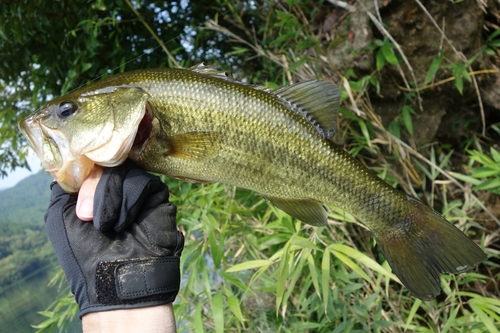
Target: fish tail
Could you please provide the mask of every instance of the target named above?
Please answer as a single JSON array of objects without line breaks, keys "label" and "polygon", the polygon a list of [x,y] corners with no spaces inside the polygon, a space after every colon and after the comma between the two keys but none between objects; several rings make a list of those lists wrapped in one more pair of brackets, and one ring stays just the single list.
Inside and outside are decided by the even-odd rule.
[{"label": "fish tail", "polygon": [[441,292],[440,275],[444,273],[462,273],[472,268],[477,264],[485,260],[486,256],[482,249],[457,228],[440,215],[416,199],[409,197],[408,202],[411,207],[407,216],[397,223],[393,224],[388,232],[378,233],[376,239],[379,246],[394,272],[413,295],[422,300],[429,301],[433,299]]}]

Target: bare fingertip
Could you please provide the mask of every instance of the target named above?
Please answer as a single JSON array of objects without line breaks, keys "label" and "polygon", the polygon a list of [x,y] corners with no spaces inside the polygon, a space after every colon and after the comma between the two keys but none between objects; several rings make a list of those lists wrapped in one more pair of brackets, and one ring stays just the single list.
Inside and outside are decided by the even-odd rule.
[{"label": "bare fingertip", "polygon": [[85,221],[92,221],[93,219],[93,198],[86,198],[80,201],[78,201],[76,209],[76,214],[80,220]]}]

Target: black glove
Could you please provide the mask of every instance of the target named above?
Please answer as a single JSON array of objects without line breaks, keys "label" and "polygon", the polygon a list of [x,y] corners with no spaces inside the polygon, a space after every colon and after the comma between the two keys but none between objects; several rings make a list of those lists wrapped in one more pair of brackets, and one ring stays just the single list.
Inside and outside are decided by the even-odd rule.
[{"label": "black glove", "polygon": [[87,313],[118,309],[137,308],[170,303],[174,301],[180,286],[180,257],[184,244],[184,235],[176,228],[176,207],[168,201],[168,188],[160,179],[126,162],[123,166],[106,169],[97,187],[94,202],[94,223],[80,221],[75,212],[77,196],[66,194],[56,182],[52,186],[51,203],[45,216],[46,230],[73,293],[80,308],[80,318]]}]

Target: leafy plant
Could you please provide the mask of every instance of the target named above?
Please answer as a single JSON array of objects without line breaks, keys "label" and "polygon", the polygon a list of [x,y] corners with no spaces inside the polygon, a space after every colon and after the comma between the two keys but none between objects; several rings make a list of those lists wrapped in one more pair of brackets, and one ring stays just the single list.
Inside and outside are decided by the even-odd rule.
[{"label": "leafy plant", "polygon": [[[500,195],[500,152],[493,147],[490,147],[490,151],[491,157],[482,151],[474,150],[468,150],[467,152],[469,156],[469,166],[468,170],[469,176],[457,173],[452,173],[455,178],[465,181],[474,185],[473,190],[485,190],[495,194]],[[481,166],[470,167],[475,164],[479,164]]]},{"label": "leafy plant", "polygon": [[443,51],[439,49],[439,56],[434,59],[431,64],[428,71],[424,81],[424,85],[426,85],[432,81],[435,78],[436,74],[440,67],[443,61],[444,57]]},{"label": "leafy plant", "polygon": [[493,56],[498,55],[498,51],[495,50],[500,47],[500,29],[497,29],[492,33],[488,36],[485,42],[485,52],[488,54]]},{"label": "leafy plant", "polygon": [[455,84],[458,91],[462,94],[463,92],[463,79],[465,78],[468,82],[472,82],[472,80],[470,74],[468,73],[468,69],[470,65],[471,61],[466,62],[468,63],[459,62],[453,63],[446,66],[448,68],[452,69],[452,72],[455,79]]},{"label": "leafy plant", "polygon": [[375,56],[376,62],[376,67],[377,71],[381,71],[385,65],[387,63],[391,65],[396,65],[400,62],[394,52],[395,46],[387,37],[382,40],[377,39],[374,42],[378,49]]}]

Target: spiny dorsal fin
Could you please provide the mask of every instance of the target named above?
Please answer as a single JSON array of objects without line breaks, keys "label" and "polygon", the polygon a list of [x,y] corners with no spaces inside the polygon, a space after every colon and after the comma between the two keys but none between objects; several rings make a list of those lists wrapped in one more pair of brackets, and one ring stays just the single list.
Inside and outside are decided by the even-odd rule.
[{"label": "spiny dorsal fin", "polygon": [[242,85],[248,86],[253,89],[267,91],[265,92],[270,92],[269,88],[256,85],[252,84],[245,83],[237,80],[229,76],[228,76],[227,72],[221,71],[214,65],[204,65],[204,62],[196,65],[189,68],[189,70],[205,75],[210,76],[228,81]]},{"label": "spiny dorsal fin", "polygon": [[336,131],[338,109],[340,102],[340,91],[334,84],[323,81],[305,81],[293,85],[280,88],[271,92],[282,100],[294,111],[306,119],[314,126],[323,138],[327,139],[331,139],[334,135]]},{"label": "spiny dorsal fin", "polygon": [[218,70],[216,66],[212,65],[204,65],[204,63],[201,63],[196,65],[189,68],[189,70],[202,74],[219,78],[221,79],[233,81],[235,79],[233,79],[227,75],[227,72],[222,71]]}]

